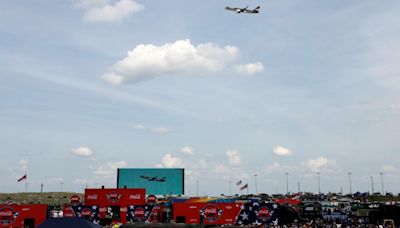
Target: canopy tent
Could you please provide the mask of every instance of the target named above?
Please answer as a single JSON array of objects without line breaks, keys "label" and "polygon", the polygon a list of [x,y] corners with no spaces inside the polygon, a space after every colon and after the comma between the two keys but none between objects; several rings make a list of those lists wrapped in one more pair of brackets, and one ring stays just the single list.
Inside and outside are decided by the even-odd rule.
[{"label": "canopy tent", "polygon": [[46,220],[46,221],[38,226],[38,228],[55,228],[53,227],[62,228],[68,228],[72,227],[87,228],[99,228],[102,226],[94,224],[90,222],[85,219],[81,218],[53,218]]}]

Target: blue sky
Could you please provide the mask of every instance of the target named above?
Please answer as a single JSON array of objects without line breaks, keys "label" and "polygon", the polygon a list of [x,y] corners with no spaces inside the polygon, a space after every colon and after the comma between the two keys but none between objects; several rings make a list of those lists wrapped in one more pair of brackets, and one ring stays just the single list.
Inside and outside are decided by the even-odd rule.
[{"label": "blue sky", "polygon": [[[42,182],[46,191],[58,191],[62,181],[64,190],[81,192],[84,186],[116,186],[115,171],[117,167],[184,167],[186,171],[186,187],[188,195],[194,195],[198,180],[201,193],[216,195],[229,192],[229,181],[249,183],[249,191],[254,192],[254,174],[257,174],[258,192],[274,193],[286,191],[285,171],[289,173],[289,191],[296,191],[300,181],[302,190],[314,192],[318,191],[316,173],[321,172],[321,191],[349,191],[348,172],[352,173],[353,190],[367,191],[371,189],[370,177],[373,176],[375,189],[381,191],[380,172],[384,173],[385,191],[399,192],[400,146],[398,139],[400,124],[399,62],[400,58],[400,21],[398,1],[283,1],[207,0],[199,1],[177,0],[166,1],[146,0],[72,0],[59,2],[42,0],[38,2],[1,1],[0,8],[0,149],[2,156],[0,163],[0,192],[24,191],[24,184],[15,182],[23,173],[28,172],[29,191],[39,191]],[[239,14],[223,10],[227,6],[261,6],[261,13],[256,15]],[[232,192],[238,192],[233,183]]]}]

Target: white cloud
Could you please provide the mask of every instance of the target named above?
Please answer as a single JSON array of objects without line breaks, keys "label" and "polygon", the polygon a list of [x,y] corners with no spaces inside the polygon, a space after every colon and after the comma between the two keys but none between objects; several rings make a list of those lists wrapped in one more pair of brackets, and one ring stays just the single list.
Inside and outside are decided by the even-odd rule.
[{"label": "white cloud", "polygon": [[130,82],[137,82],[162,75],[174,73],[195,74],[211,73],[223,70],[228,64],[235,60],[239,52],[238,48],[230,46],[220,47],[212,43],[200,44],[196,46],[192,45],[189,39],[184,40],[178,40],[173,43],[168,43],[161,46],[157,46],[150,44],[141,44],[136,46],[133,50],[129,51],[126,57],[112,66],[109,72],[103,75],[104,79],[113,85],[117,85]]},{"label": "white cloud", "polygon": [[398,171],[398,170],[395,166],[387,164],[386,164],[382,166],[382,171],[386,173],[394,173]]},{"label": "white cloud", "polygon": [[215,173],[218,174],[225,174],[229,173],[229,168],[224,164],[217,164],[215,167]]},{"label": "white cloud", "polygon": [[18,163],[20,166],[20,170],[24,172],[26,172],[28,167],[29,161],[28,159],[22,159],[18,161]]},{"label": "white cloud", "polygon": [[159,128],[155,128],[151,129],[152,132],[162,134],[168,133],[172,130],[166,128],[160,127]]},{"label": "white cloud", "polygon": [[118,85],[122,84],[125,80],[123,76],[121,75],[119,75],[113,72],[108,72],[110,73],[107,73],[103,75],[103,79],[113,85]]},{"label": "white cloud", "polygon": [[235,149],[231,149],[227,151],[226,154],[228,157],[229,162],[231,165],[238,166],[241,164],[241,160],[239,151]]},{"label": "white cloud", "polygon": [[93,173],[98,176],[100,176],[103,178],[115,178],[116,176],[116,172],[118,168],[123,168],[127,166],[127,165],[126,161],[119,161],[115,162],[110,162],[103,166],[99,166]]},{"label": "white cloud", "polygon": [[234,68],[235,71],[240,74],[247,75],[252,75],[263,72],[264,71],[264,67],[262,63],[261,62],[257,62],[255,63],[251,63],[243,65],[236,65]]},{"label": "white cloud", "polygon": [[123,20],[131,15],[144,9],[143,5],[140,4],[133,0],[120,0],[115,2],[115,4],[107,4],[99,6],[99,1],[86,1],[80,5],[83,7],[89,7],[84,14],[84,20],[90,22],[114,22]]},{"label": "white cloud", "polygon": [[278,156],[291,156],[292,154],[292,153],[289,149],[282,146],[277,146],[273,149],[273,153]]},{"label": "white cloud", "polygon": [[186,146],[182,148],[181,147],[180,152],[181,152],[185,154],[191,155],[195,154],[193,152],[193,148],[189,147],[190,146]]},{"label": "white cloud", "polygon": [[79,148],[72,149],[72,154],[77,155],[75,156],[88,157],[92,156],[93,153],[90,148],[86,147],[77,147]]},{"label": "white cloud", "polygon": [[335,161],[327,159],[328,158],[322,157],[318,157],[320,158],[313,159],[309,159],[305,164],[306,167],[310,169],[310,170],[314,172],[318,172],[322,169],[324,168],[328,168],[333,166],[337,163]]},{"label": "white cloud", "polygon": [[162,164],[158,164],[157,167],[172,168],[178,168],[182,167],[182,162],[180,158],[171,154],[167,154],[162,158],[161,163]]},{"label": "white cloud", "polygon": [[132,126],[133,129],[138,130],[143,130],[150,131],[154,133],[164,134],[167,133],[171,132],[171,129],[170,129],[163,127],[150,128],[146,128],[144,125],[140,124],[136,124]]},{"label": "white cloud", "polygon": [[135,129],[140,130],[144,130],[145,128],[145,126],[141,124],[137,124],[132,127]]}]

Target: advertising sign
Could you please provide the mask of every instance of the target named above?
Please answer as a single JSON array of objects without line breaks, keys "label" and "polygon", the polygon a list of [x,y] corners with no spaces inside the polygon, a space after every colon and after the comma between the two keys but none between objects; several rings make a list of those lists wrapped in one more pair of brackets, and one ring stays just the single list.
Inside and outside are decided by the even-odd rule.
[{"label": "advertising sign", "polygon": [[101,205],[110,206],[131,205],[129,204],[136,205],[144,205],[146,201],[145,194],[145,189],[140,189],[85,189],[85,205]]},{"label": "advertising sign", "polygon": [[117,188],[146,188],[146,194],[157,195],[167,195],[172,194],[176,195],[180,194],[184,194],[184,169],[168,168],[149,168],[145,169],[127,168],[118,169],[117,184]]}]

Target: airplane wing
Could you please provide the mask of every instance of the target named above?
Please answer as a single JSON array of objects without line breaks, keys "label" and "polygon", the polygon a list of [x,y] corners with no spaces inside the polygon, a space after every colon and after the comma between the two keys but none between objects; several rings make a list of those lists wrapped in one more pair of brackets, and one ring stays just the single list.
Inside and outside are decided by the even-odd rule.
[{"label": "airplane wing", "polygon": [[163,177],[163,178],[156,180],[160,182],[165,182],[166,181],[166,177]]},{"label": "airplane wing", "polygon": [[247,13],[259,13],[260,7],[259,5],[258,7],[257,7],[252,10],[244,9],[244,12]]},{"label": "airplane wing", "polygon": [[225,7],[225,10],[236,11],[241,9],[239,8],[232,7],[234,8],[230,7]]},{"label": "airplane wing", "polygon": [[140,178],[146,179],[150,179],[149,178],[148,176],[141,175]]},{"label": "airplane wing", "polygon": [[148,179],[150,181],[157,181],[157,176],[153,177]]}]

